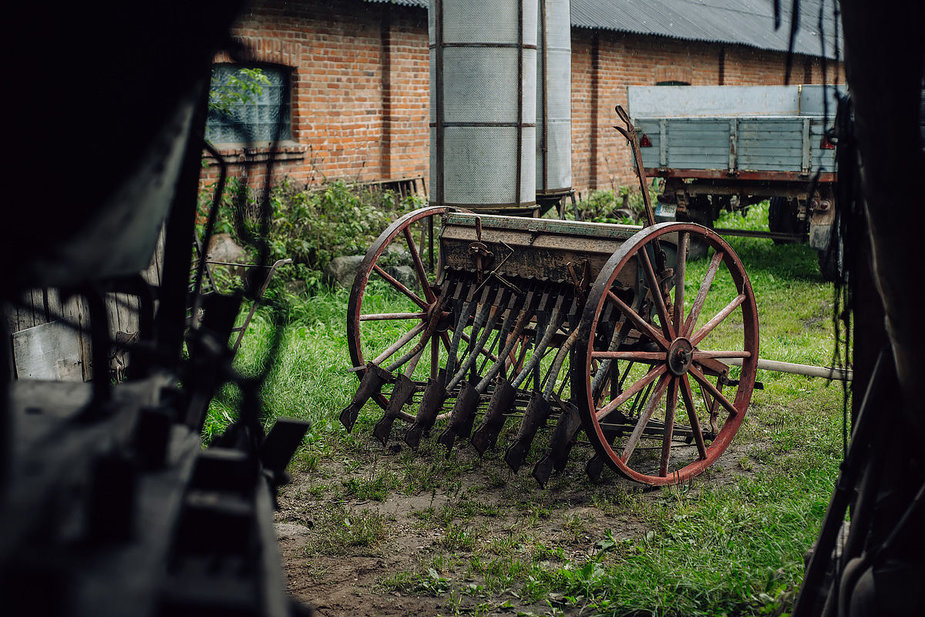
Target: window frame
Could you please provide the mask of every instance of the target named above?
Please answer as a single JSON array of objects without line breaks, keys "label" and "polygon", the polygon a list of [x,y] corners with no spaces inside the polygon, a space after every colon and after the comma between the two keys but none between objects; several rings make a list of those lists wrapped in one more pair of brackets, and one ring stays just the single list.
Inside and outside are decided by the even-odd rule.
[{"label": "window frame", "polygon": [[[279,136],[279,143],[293,142],[293,68],[283,64],[264,62],[237,63],[229,62],[217,62],[212,64],[212,75],[209,88],[212,89],[217,70],[259,69],[269,76],[272,84],[263,86],[264,90],[259,100],[235,105],[235,111],[245,109],[244,118],[238,116],[245,129],[235,127],[234,122],[223,121],[217,111],[208,110],[205,132],[206,139],[215,145],[228,146],[249,146],[256,147],[269,145],[272,141],[275,124],[260,117],[267,115],[259,107],[277,107],[283,124]],[[233,139],[228,139],[228,135],[234,135]],[[265,97],[274,97],[268,101]],[[274,91],[279,94],[273,96]]]}]

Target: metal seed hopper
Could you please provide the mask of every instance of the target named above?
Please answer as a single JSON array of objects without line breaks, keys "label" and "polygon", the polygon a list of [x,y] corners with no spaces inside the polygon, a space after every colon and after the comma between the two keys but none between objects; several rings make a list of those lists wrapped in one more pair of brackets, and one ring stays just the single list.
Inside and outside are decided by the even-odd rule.
[{"label": "metal seed hopper", "polygon": [[[704,470],[724,451],[743,420],[754,387],[758,353],[758,324],[754,294],[741,262],[728,244],[711,230],[692,223],[665,223],[643,227],[478,214],[434,206],[414,211],[393,223],[370,248],[359,269],[349,300],[348,333],[351,358],[361,384],[340,419],[350,431],[370,398],[382,408],[372,432],[384,444],[400,438],[413,448],[432,436],[449,451],[463,441],[481,454],[490,448],[503,447],[505,461],[514,471],[531,461],[535,478],[544,485],[554,470],[562,470],[575,443],[590,443],[594,452],[585,469],[596,477],[605,463],[631,479],[653,485],[679,483]],[[394,262],[405,251],[412,256],[414,276],[403,279]],[[706,259],[690,260],[689,247],[696,242],[711,248]],[[554,426],[546,439],[536,439],[543,426]]]}]

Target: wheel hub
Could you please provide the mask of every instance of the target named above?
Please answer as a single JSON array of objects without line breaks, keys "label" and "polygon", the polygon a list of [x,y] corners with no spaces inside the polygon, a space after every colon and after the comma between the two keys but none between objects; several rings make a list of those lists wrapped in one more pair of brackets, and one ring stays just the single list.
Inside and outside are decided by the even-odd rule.
[{"label": "wheel hub", "polygon": [[668,350],[667,358],[668,360],[668,367],[671,373],[677,376],[682,376],[687,372],[693,361],[693,346],[687,338],[679,337],[673,341]]}]

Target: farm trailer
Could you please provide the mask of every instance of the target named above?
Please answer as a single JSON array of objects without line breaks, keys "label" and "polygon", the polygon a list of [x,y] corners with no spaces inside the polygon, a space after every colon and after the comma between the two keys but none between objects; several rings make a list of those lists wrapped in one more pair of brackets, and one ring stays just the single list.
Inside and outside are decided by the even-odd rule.
[{"label": "farm trailer", "polygon": [[[834,218],[835,147],[829,139],[829,130],[833,127],[837,103],[835,87],[797,85],[787,86],[628,86],[629,111],[639,132],[642,160],[646,175],[665,180],[657,211],[661,219],[689,221],[711,226],[722,209],[738,209],[770,198],[769,235],[777,241],[806,241],[819,252],[820,267],[824,275],[831,276],[833,264],[825,259]],[[724,234],[743,234],[737,230],[718,230]]]}]

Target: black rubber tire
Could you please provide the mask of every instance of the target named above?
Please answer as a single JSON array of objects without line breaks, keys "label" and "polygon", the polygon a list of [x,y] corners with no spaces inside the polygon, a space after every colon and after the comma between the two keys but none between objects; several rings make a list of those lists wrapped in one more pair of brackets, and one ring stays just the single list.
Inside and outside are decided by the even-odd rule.
[{"label": "black rubber tire", "polygon": [[[800,234],[805,232],[806,223],[798,219],[788,199],[784,197],[771,197],[770,202],[768,215],[769,225],[769,230],[773,233]],[[793,243],[793,240],[773,239],[774,244],[784,244]]]}]

